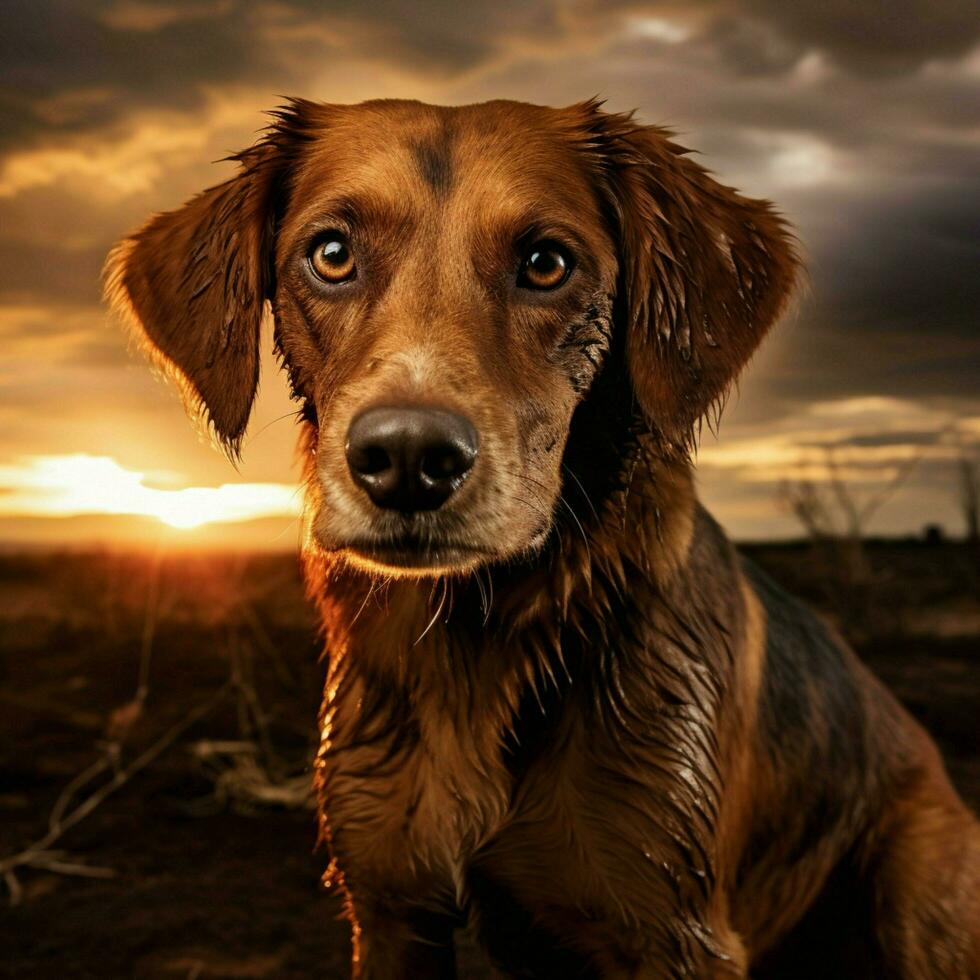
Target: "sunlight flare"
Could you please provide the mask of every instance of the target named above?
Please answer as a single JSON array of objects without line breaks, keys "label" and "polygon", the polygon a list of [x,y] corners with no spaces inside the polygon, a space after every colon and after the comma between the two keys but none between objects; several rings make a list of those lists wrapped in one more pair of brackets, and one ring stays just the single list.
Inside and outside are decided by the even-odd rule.
[{"label": "sunlight flare", "polygon": [[13,465],[0,465],[0,514],[23,516],[74,516],[85,514],[140,515],[154,518],[174,528],[191,529],[207,524],[236,522],[274,516],[291,516],[300,512],[299,494],[294,486],[276,483],[231,483],[213,487],[186,487],[178,489],[162,489],[146,485],[147,473],[126,469],[109,456],[73,455],[23,457]]}]

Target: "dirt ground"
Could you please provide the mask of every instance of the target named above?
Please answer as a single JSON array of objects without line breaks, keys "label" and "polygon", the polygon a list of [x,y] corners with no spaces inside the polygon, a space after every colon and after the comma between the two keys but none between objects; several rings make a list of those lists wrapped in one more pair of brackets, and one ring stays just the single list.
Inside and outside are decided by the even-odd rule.
[{"label": "dirt ground", "polygon": [[[72,810],[93,792],[106,794],[90,812],[0,882],[0,975],[21,978],[344,978],[350,946],[337,899],[319,884],[326,857],[316,850],[314,812],[303,804],[323,670],[315,628],[304,597],[294,556],[84,555],[0,555],[0,863],[72,819]],[[877,621],[856,625],[844,617],[862,656],[937,737],[959,790],[974,807],[980,806],[980,759],[976,723],[980,678],[980,604],[975,563],[961,546],[908,543],[871,545]],[[786,585],[829,612],[841,612],[834,573],[806,547],[761,546],[748,550]],[[465,940],[460,975],[478,980],[492,974]]]}]

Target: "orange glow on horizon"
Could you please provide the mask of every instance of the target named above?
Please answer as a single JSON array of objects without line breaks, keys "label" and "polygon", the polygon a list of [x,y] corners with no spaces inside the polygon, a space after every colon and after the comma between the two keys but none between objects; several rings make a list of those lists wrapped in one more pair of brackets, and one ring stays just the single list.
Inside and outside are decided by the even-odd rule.
[{"label": "orange glow on horizon", "polygon": [[229,483],[214,487],[184,487],[176,489],[162,489],[146,485],[147,473],[127,469],[110,457],[84,454],[23,457],[16,464],[0,466],[0,516],[66,517],[86,514],[131,515],[150,517],[176,529],[188,530],[208,524],[245,521],[264,517],[296,515],[301,507],[296,486],[276,483]]}]

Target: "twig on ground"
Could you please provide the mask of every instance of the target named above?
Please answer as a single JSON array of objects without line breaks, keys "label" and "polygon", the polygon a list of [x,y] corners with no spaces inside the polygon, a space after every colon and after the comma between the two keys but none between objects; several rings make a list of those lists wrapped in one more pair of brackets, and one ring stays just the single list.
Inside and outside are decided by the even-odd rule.
[{"label": "twig on ground", "polygon": [[[52,859],[50,849],[66,832],[86,818],[103,802],[139,772],[152,763],[184,733],[205,716],[232,690],[232,684],[229,680],[210,698],[195,708],[129,764],[116,770],[112,778],[54,823],[45,835],[18,853],[0,860],[0,873],[6,882],[13,904],[17,904],[22,892],[16,874],[17,869],[25,866],[40,867],[62,874],[78,874],[94,871],[98,877],[113,873],[108,869],[92,869],[83,864],[69,863],[57,858]],[[78,784],[78,776],[66,789]],[[87,868],[86,872],[79,872],[78,867]]]}]

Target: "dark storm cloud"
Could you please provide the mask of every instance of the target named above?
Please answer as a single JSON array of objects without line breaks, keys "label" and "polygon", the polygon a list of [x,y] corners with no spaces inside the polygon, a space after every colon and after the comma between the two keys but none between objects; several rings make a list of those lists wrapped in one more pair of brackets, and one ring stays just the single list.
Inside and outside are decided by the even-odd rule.
[{"label": "dark storm cloud", "polygon": [[[4,108],[13,107],[12,119],[6,120],[2,138],[6,147],[26,136],[49,133],[71,133],[96,128],[118,118],[135,104],[162,104],[172,108],[192,108],[200,97],[200,85],[265,76],[272,67],[246,22],[227,13],[204,17],[178,17],[153,29],[126,28],[112,25],[111,11],[125,6],[100,0],[85,3],[78,0],[9,0],[0,7],[0,61],[3,65]],[[192,4],[131,5],[131,9],[173,9],[178,13],[192,10]],[[74,97],[65,106],[64,96]]]},{"label": "dark storm cloud", "polygon": [[980,15],[975,0],[863,0],[804,0],[795,3],[784,0],[743,0],[733,3],[705,1],[689,5],[707,15],[704,35],[719,49],[728,64],[738,73],[749,75],[777,74],[788,70],[806,51],[819,50],[849,71],[859,75],[894,75],[914,71],[930,60],[956,58],[970,51],[980,37]]},{"label": "dark storm cloud", "polygon": [[850,446],[861,448],[869,448],[903,446],[933,446],[942,441],[944,434],[940,431],[898,431],[883,433],[861,434],[836,441],[834,445],[843,447]]},{"label": "dark storm cloud", "polygon": [[859,195],[826,195],[823,207],[837,217],[824,228],[814,221],[811,235],[805,236],[809,257],[809,295],[796,322],[787,324],[795,369],[781,379],[776,390],[796,398],[842,396],[861,392],[909,397],[970,398],[977,395],[980,378],[980,274],[980,180],[976,176],[934,186],[906,186],[904,190],[863,189]]},{"label": "dark storm cloud", "polygon": [[119,119],[135,106],[161,106],[171,109],[191,109],[199,103],[205,86],[240,83],[275,85],[281,92],[300,86],[309,70],[330,56],[344,57],[355,51],[367,59],[401,64],[412,70],[435,75],[460,71],[490,58],[505,31],[526,31],[545,36],[559,29],[553,5],[504,2],[485,9],[443,0],[422,4],[299,0],[156,0],[9,0],[0,7],[0,63],[4,64],[0,109],[4,116],[0,145],[9,146],[32,136],[85,132]]},{"label": "dark storm cloud", "polygon": [[[980,87],[976,73],[952,69],[864,80],[834,70],[815,69],[819,76],[808,83],[794,77],[785,82],[764,79],[752,84],[720,84],[725,68],[718,64],[704,84],[710,87],[691,114],[710,123],[708,134],[728,157],[732,150],[723,141],[747,142],[751,130],[763,129],[816,133],[839,149],[868,156],[867,163],[891,169],[893,173],[963,175],[976,172],[977,145],[971,137],[980,121]],[[685,63],[689,64],[690,51],[675,53],[672,62],[678,77],[683,77]],[[686,128],[693,120],[687,117],[678,122]],[[698,148],[708,149],[703,141]]]},{"label": "dark storm cloud", "polygon": [[849,226],[836,241],[820,243],[817,273],[821,290],[820,308],[837,326],[877,332],[895,329],[907,334],[919,333],[924,343],[934,342],[937,334],[968,339],[977,338],[980,301],[980,173],[974,179],[920,192],[919,196],[890,195],[870,205],[852,204]]},{"label": "dark storm cloud", "polygon": [[833,0],[805,0],[801,3],[782,0],[746,0],[737,7],[743,13],[754,13],[766,21],[801,48],[818,48],[826,51],[852,70],[861,73],[891,73],[911,70],[934,58],[952,58],[968,52],[980,37],[980,11],[975,0]]},{"label": "dark storm cloud", "polygon": [[327,57],[345,57],[352,52],[430,75],[450,75],[483,65],[516,44],[558,47],[579,35],[600,36],[625,17],[677,18],[697,38],[718,50],[732,69],[749,74],[784,73],[806,52],[817,48],[855,72],[909,73],[929,59],[954,57],[968,51],[980,36],[980,20],[974,0],[880,2],[753,0],[702,0],[690,4],[613,2],[533,3],[505,0],[489,6],[440,0],[418,3],[390,0],[367,4],[354,0],[7,0],[0,8],[0,62],[4,67],[0,106],[5,122],[0,138],[7,144],[39,132],[77,132],[109,123],[137,104],[189,109],[199,102],[203,86],[234,83],[273,84],[288,89],[302,84],[306,72]]}]

